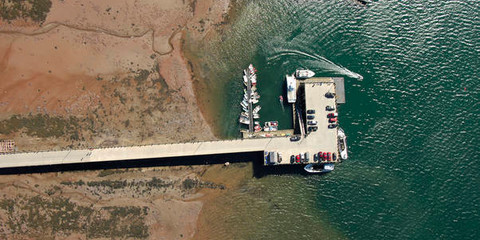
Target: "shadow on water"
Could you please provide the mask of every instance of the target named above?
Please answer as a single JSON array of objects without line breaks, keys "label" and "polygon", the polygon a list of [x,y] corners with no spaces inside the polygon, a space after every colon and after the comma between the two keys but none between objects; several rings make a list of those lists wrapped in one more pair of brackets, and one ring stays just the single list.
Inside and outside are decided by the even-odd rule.
[{"label": "shadow on water", "polygon": [[21,167],[0,169],[0,175],[26,174],[33,173],[43,173],[56,172],[75,171],[98,170],[108,169],[131,168],[156,167],[175,166],[204,165],[224,164],[227,162],[232,163],[253,162],[253,167],[254,177],[259,178],[272,174],[304,174],[303,166],[298,165],[276,166],[263,166],[263,152],[247,152],[245,153],[217,154],[213,155],[178,157],[146,159],[139,159],[118,161],[96,162],[40,166]]}]

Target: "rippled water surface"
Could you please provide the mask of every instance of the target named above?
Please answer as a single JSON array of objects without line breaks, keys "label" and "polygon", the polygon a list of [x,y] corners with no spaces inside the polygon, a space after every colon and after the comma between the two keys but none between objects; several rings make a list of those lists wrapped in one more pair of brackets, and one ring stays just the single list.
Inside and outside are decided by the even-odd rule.
[{"label": "rippled water surface", "polygon": [[225,100],[222,109],[222,132],[229,137],[236,137],[238,130],[237,117],[241,110],[238,104],[242,97],[241,69],[251,62],[259,69],[259,84],[263,116],[279,119],[285,126],[291,124],[289,112],[283,112],[278,102],[283,76],[301,66],[314,70],[318,76],[345,76],[347,103],[339,108],[341,125],[347,133],[350,159],[337,166],[335,172],[324,176],[310,176],[299,174],[275,174],[247,181],[243,188],[221,200],[235,213],[223,216],[229,235],[237,238],[258,239],[480,239],[480,100],[480,2],[476,0],[452,1],[374,1],[365,8],[350,1],[249,1],[238,13],[238,17],[230,28],[226,30],[221,42],[214,42],[205,49],[206,55],[204,59],[212,84],[222,85],[224,90],[219,96]]}]

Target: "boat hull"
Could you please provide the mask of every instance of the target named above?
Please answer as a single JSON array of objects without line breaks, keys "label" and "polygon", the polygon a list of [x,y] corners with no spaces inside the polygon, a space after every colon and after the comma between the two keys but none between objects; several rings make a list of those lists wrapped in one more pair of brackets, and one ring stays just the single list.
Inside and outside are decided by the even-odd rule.
[{"label": "boat hull", "polygon": [[[332,163],[328,163],[326,164],[309,164],[304,167],[305,168],[303,169],[309,173],[326,173],[330,172],[334,170],[334,164]],[[314,168],[316,167],[322,167],[320,168]]]}]

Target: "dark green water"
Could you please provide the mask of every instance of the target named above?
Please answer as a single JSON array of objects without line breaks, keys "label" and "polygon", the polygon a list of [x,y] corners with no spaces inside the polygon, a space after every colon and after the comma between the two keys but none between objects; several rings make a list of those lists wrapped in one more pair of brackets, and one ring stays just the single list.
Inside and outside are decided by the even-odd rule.
[{"label": "dark green water", "polygon": [[[341,106],[339,120],[348,137],[350,159],[337,166],[335,172],[324,176],[307,176],[299,174],[275,175],[249,180],[239,192],[224,198],[225,202],[230,202],[235,214],[225,216],[223,227],[229,229],[228,237],[243,239],[480,239],[480,70],[480,0],[450,1],[376,1],[364,8],[347,1],[247,1],[231,27],[224,34],[221,41],[213,42],[206,48],[205,64],[208,68],[212,81],[216,81],[226,89],[218,98],[226,103],[219,111],[224,115],[222,130],[226,137],[236,137],[238,130],[237,116],[241,110],[239,104],[242,95],[241,70],[251,62],[258,68],[263,120],[280,120],[282,126],[291,124],[289,108],[283,113],[278,101],[284,76],[300,66],[312,69],[320,76],[345,76],[347,104]],[[357,80],[358,74],[364,77],[363,81]]]}]

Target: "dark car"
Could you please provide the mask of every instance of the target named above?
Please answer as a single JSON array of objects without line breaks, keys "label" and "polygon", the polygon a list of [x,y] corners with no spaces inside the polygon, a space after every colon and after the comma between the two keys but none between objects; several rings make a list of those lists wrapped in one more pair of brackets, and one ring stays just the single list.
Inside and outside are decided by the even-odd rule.
[{"label": "dark car", "polygon": [[315,116],[313,115],[309,115],[308,114],[307,119],[311,119],[309,120],[314,119],[315,119]]},{"label": "dark car", "polygon": [[329,123],[328,128],[332,129],[337,127],[337,124],[333,123],[331,124],[330,125]]},{"label": "dark car", "polygon": [[290,136],[290,141],[298,141],[302,138],[301,137],[296,135],[291,137]]},{"label": "dark car", "polygon": [[328,91],[325,95],[326,98],[334,98],[335,95],[333,93],[329,92]]},{"label": "dark car", "polygon": [[330,161],[331,161],[331,154],[329,151],[327,154],[327,160]]},{"label": "dark car", "polygon": [[317,123],[317,121],[313,120],[306,122],[310,125],[316,125]]},{"label": "dark car", "polygon": [[318,162],[318,155],[316,152],[313,157],[314,157],[314,162]]},{"label": "dark car", "polygon": [[330,113],[326,115],[328,116],[326,117],[331,118],[339,116],[338,115],[338,113]]},{"label": "dark car", "polygon": [[333,153],[332,155],[333,161],[336,161],[337,157],[336,158],[336,153]]},{"label": "dark car", "polygon": [[313,128],[312,127],[308,127],[307,130],[309,132],[313,131]]},{"label": "dark car", "polygon": [[314,126],[316,127],[311,127],[312,129],[312,131],[317,131],[318,127]]},{"label": "dark car", "polygon": [[290,162],[292,165],[295,161],[295,156],[293,155],[291,155]]},{"label": "dark car", "polygon": [[336,109],[332,106],[326,106],[326,111],[333,111]]},{"label": "dark car", "polygon": [[315,110],[311,109],[309,109],[308,111],[307,109],[307,114],[315,114]]}]

